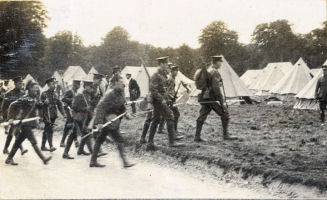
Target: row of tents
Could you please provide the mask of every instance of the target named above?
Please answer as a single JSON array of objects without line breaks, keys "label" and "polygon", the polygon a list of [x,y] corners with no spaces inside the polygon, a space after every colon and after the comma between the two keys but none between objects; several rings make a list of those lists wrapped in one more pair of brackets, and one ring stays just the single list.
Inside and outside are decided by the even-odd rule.
[{"label": "row of tents", "polygon": [[[239,99],[240,97],[271,96],[276,96],[284,100],[294,100],[295,104],[294,108],[303,109],[317,109],[317,104],[314,99],[314,94],[315,88],[318,78],[322,76],[322,69],[310,69],[301,57],[294,65],[289,62],[285,62],[269,63],[264,69],[258,70],[247,70],[240,78],[235,72],[226,59],[223,56],[223,62],[219,71],[222,77],[224,85],[224,92],[227,99]],[[149,92],[150,77],[159,69],[156,67],[132,66],[127,66],[122,69],[121,73],[124,82],[126,86],[128,85],[128,81],[125,77],[126,73],[130,73],[132,77],[136,80],[140,87],[141,97],[145,97]],[[87,74],[80,66],[69,66],[63,74],[58,73],[56,70],[52,76],[52,77],[56,78],[60,87],[64,90],[71,87],[73,80],[93,79],[93,74],[98,72],[93,66]],[[190,79],[180,72],[178,72],[176,79],[176,88],[182,80],[188,87],[191,91],[189,102],[194,102],[200,91],[196,89],[194,81]],[[178,90],[179,95],[182,95],[186,93],[186,89],[183,87],[179,87]],[[100,87],[104,92],[107,82],[104,78]],[[31,79],[35,81],[35,79],[29,74],[24,78],[24,83]],[[125,87],[126,96],[129,97],[128,88]],[[41,90],[42,91],[47,90],[46,84]],[[9,87],[14,85],[11,80],[9,83]]]},{"label": "row of tents", "polygon": [[[294,109],[318,109],[318,105],[315,99],[315,88],[318,80],[322,75],[323,73],[321,68],[317,69],[310,69],[303,59],[301,58],[293,65],[289,62],[269,63],[264,69],[258,70],[248,70],[241,76],[241,80],[246,84],[247,88],[251,90],[255,96],[274,96],[279,98],[283,100],[291,100],[295,102]],[[327,64],[327,59],[325,63]]]}]

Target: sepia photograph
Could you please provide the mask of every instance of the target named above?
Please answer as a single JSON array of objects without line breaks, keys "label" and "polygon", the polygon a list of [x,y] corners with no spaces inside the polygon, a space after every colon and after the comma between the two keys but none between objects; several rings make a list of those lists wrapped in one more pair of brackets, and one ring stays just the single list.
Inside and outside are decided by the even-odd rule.
[{"label": "sepia photograph", "polygon": [[327,0],[15,0],[0,0],[0,199],[327,199],[327,123],[325,117],[327,110]]}]

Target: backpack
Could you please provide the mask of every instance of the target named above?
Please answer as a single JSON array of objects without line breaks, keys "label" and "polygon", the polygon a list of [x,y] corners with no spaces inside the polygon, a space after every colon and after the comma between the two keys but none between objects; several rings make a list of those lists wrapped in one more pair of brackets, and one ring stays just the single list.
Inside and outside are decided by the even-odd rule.
[{"label": "backpack", "polygon": [[210,76],[209,75],[208,71],[205,69],[202,68],[198,69],[195,73],[194,78],[195,84],[197,89],[202,90],[208,88],[208,81]]}]

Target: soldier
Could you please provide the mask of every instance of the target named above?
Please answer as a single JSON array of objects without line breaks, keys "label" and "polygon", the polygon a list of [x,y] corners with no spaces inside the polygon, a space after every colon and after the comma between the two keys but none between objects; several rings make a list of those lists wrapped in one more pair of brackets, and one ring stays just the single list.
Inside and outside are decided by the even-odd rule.
[{"label": "soldier", "polygon": [[[136,101],[140,96],[140,90],[139,85],[138,85],[136,80],[132,78],[131,79],[131,75],[130,73],[126,73],[126,77],[128,81],[129,79],[129,86],[128,84],[129,89],[130,99],[131,101]],[[132,112],[135,113],[136,113],[136,106],[134,102],[132,102],[131,106],[132,108]]]},{"label": "soldier", "polygon": [[161,117],[165,118],[167,125],[169,144],[170,147],[179,147],[184,145],[175,142],[175,133],[174,116],[171,110],[168,105],[168,100],[169,102],[168,95],[166,89],[167,88],[166,81],[168,73],[168,57],[157,58],[159,66],[158,71],[151,77],[150,84],[150,92],[152,96],[152,103],[154,108],[153,113],[153,117],[152,122],[150,126],[150,132],[147,147],[148,150],[154,150],[155,146],[153,141],[155,133]]},{"label": "soldier", "polygon": [[125,104],[124,85],[121,81],[117,81],[114,86],[112,91],[108,92],[104,97],[99,103],[96,109],[95,114],[95,118],[94,123],[98,128],[101,134],[97,137],[90,163],[89,167],[105,167],[105,165],[99,164],[97,161],[98,153],[101,145],[105,140],[108,135],[112,137],[117,144],[121,159],[122,159],[124,168],[135,166],[131,164],[126,160],[123,147],[123,143],[124,141],[120,134],[119,129],[121,118],[116,120],[111,124],[103,128],[104,123],[115,118],[119,115],[123,114],[126,110]]},{"label": "soldier", "polygon": [[109,82],[109,88],[113,88],[116,82],[118,82],[122,77],[120,75],[120,69],[118,65],[115,65],[113,68],[113,72],[112,77]]},{"label": "soldier", "polygon": [[[55,92],[55,87],[56,89],[55,83],[56,79],[55,78],[51,78],[45,81],[48,87],[47,91],[42,92],[41,96],[41,100],[43,104],[42,115],[43,113],[43,120],[45,125],[44,127],[44,131],[42,137],[42,141],[41,150],[44,151],[48,151],[52,152],[56,150],[56,149],[53,145],[53,127],[55,123],[56,118],[58,117],[57,112],[58,108],[61,114],[61,115],[65,117],[63,106],[61,102],[58,98]],[[50,148],[50,149],[46,148],[46,141],[48,141]]]},{"label": "soldier", "polygon": [[[71,90],[66,91],[62,100],[62,101],[64,104],[64,109],[67,117],[64,129],[64,132],[60,143],[60,147],[65,147],[65,140],[69,132],[70,131],[71,131],[73,127],[73,123],[72,110],[72,102],[74,97],[77,93],[79,88],[80,88],[80,80],[73,80],[73,85]],[[78,141],[76,137],[75,140],[75,146],[78,147]]]},{"label": "soldier", "polygon": [[[24,96],[25,92],[23,89],[23,86],[22,77],[18,76],[20,77],[16,77],[13,79],[15,86],[15,88],[5,94],[5,97],[2,104],[1,109],[3,113],[3,118],[5,121],[8,120],[7,116],[8,112],[8,109],[11,103],[15,101],[21,97]],[[13,137],[13,136],[17,136],[20,130],[18,130],[16,126],[12,126],[9,128],[9,132],[10,133],[6,132],[7,136],[5,144],[3,151],[4,154],[8,154],[9,153],[8,148]],[[22,155],[28,151],[29,150],[24,150],[22,146],[20,146],[21,153]]]},{"label": "soldier", "polygon": [[[40,109],[42,105],[38,102],[39,96],[39,86],[35,83],[31,81],[26,83],[26,87],[28,94],[20,98],[11,104],[9,109],[8,116],[9,122],[12,123],[14,119],[18,119],[23,120],[21,119],[27,118],[36,117],[36,109]],[[20,124],[21,132],[17,137],[13,146],[5,162],[7,164],[14,165],[18,164],[14,162],[13,158],[20,145],[21,145],[26,138],[29,140],[36,153],[41,159],[45,165],[51,160],[51,156],[46,158],[41,152],[38,146],[37,147],[37,142],[33,132],[33,128],[37,127],[37,121],[32,121],[30,122]],[[19,114],[17,117],[17,112]]]},{"label": "soldier", "polygon": [[[66,159],[75,159],[69,155],[69,151],[73,141],[77,136],[79,133],[82,137],[88,134],[87,126],[90,121],[92,117],[91,104],[93,89],[94,89],[93,82],[92,80],[84,80],[84,89],[82,93],[79,93],[73,98],[72,105],[74,124],[73,132],[69,135],[65,149],[63,154],[63,158]],[[82,139],[79,147],[77,153],[77,155],[90,155],[90,153],[85,152],[84,149],[85,144],[87,145],[91,153],[92,153],[92,146],[90,138],[90,136],[88,136],[83,139]]]},{"label": "soldier", "polygon": [[[5,80],[2,85],[0,92],[1,92],[1,106],[3,103],[3,101],[5,97],[5,95],[8,91],[8,80]],[[0,112],[3,121],[4,119],[5,121],[4,117],[5,111],[4,113],[2,109],[1,112],[1,114]],[[5,130],[8,131],[8,129]]]},{"label": "soldier", "polygon": [[322,68],[323,72],[323,76],[318,79],[315,91],[315,98],[319,101],[320,113],[321,125],[324,125],[325,121],[325,113],[327,102],[327,64],[323,64]]},{"label": "soldier", "polygon": [[[224,106],[224,101],[223,96],[220,90],[220,86],[222,86],[222,79],[218,71],[222,63],[222,56],[212,56],[212,65],[209,67],[207,81],[206,79],[207,87],[202,90],[199,96],[198,100],[201,105],[200,114],[197,120],[196,132],[194,140],[196,142],[203,142],[204,140],[200,137],[203,124],[205,121],[209,113],[213,110],[221,117],[223,132],[223,139],[225,140],[238,139],[234,137],[230,137],[228,132],[229,114],[226,106]],[[194,79],[197,80],[200,73],[197,71]],[[201,69],[204,70],[206,69]]]}]

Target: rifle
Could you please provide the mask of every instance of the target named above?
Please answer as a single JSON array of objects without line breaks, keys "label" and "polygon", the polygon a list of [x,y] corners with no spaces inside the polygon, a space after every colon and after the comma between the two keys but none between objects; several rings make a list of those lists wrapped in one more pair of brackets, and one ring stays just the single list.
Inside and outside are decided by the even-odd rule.
[{"label": "rifle", "polygon": [[[103,128],[108,126],[114,122],[115,121],[119,119],[128,113],[126,112],[123,113],[119,115],[113,119],[107,122],[103,125]],[[97,132],[100,130],[96,129],[92,129],[92,132],[89,133],[85,135],[82,137],[80,138],[83,139],[87,137],[92,134],[93,134],[93,132]]]},{"label": "rifle", "polygon": [[0,123],[0,126],[4,126],[5,127],[10,125],[16,125],[21,123],[25,123],[33,121],[38,120],[41,118],[39,117],[32,117],[34,118],[29,118],[21,120],[15,120],[11,123],[13,124],[11,124],[8,122],[6,122]]}]

